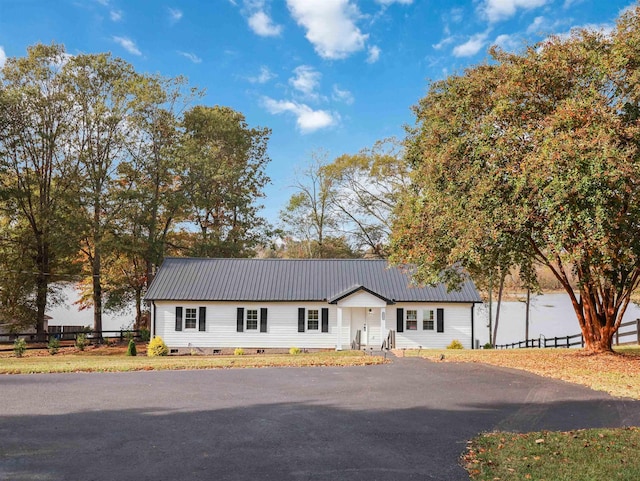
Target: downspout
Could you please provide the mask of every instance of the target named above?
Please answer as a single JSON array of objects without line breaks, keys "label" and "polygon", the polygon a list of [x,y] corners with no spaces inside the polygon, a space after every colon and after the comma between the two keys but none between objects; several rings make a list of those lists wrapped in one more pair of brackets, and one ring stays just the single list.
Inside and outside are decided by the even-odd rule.
[{"label": "downspout", "polygon": [[152,301],[152,307],[153,305],[152,314],[152,318],[151,323],[152,327],[151,331],[151,338],[154,338],[156,335],[156,306],[155,301]]},{"label": "downspout", "polygon": [[475,349],[475,345],[474,328],[474,309],[475,305],[473,302],[471,305],[471,350]]}]

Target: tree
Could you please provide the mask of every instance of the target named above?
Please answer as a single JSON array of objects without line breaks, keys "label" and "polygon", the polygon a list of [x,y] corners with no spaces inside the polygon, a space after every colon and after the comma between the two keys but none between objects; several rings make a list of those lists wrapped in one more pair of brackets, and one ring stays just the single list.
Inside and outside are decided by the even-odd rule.
[{"label": "tree", "polygon": [[[418,279],[423,282],[448,281],[452,287],[461,279],[460,267],[498,267],[498,262],[481,263],[482,252],[492,252],[497,245],[510,260],[528,268],[536,261],[548,266],[570,296],[588,351],[610,351],[612,340],[640,278],[640,184],[639,130],[640,94],[638,88],[640,58],[636,46],[640,40],[640,11],[638,7],[624,14],[611,34],[575,29],[569,37],[552,37],[515,55],[492,48],[493,63],[468,69],[464,74],[433,83],[415,110],[418,125],[409,131],[407,156],[413,168],[412,186],[399,206],[393,241],[394,261],[416,263]],[[578,293],[572,289],[569,277],[573,271],[578,283]]]},{"label": "tree", "polygon": [[296,242],[305,249],[300,252],[300,257],[309,258],[326,258],[330,255],[326,244],[328,238],[337,237],[339,221],[333,203],[337,192],[336,178],[326,169],[327,161],[327,154],[321,151],[312,153],[310,162],[298,176],[293,186],[295,190],[284,209],[280,213],[280,218],[291,241]]},{"label": "tree", "polygon": [[188,94],[182,92],[185,82],[183,78],[167,79],[154,76],[147,81],[148,88],[138,94],[140,105],[129,120],[133,127],[130,140],[127,144],[132,160],[119,165],[118,175],[123,185],[131,185],[129,189],[118,191],[122,207],[115,222],[114,243],[110,252],[110,268],[105,271],[106,289],[107,298],[105,307],[115,309],[135,303],[136,314],[135,327],[144,327],[148,317],[143,314],[142,299],[165,255],[167,244],[175,224],[184,218],[184,197],[181,184],[178,180],[180,175],[179,146],[180,137],[179,116],[183,108],[198,92],[192,89]]},{"label": "tree", "polygon": [[121,182],[124,178],[118,178],[118,170],[131,160],[127,146],[133,127],[131,119],[139,105],[141,93],[152,86],[150,81],[136,73],[130,64],[109,54],[82,54],[69,59],[66,66],[68,72],[66,92],[74,101],[72,122],[83,179],[80,189],[81,204],[84,209],[79,228],[82,233],[81,251],[89,269],[87,273],[92,280],[92,303],[94,310],[94,331],[102,332],[103,290],[103,264],[107,246],[111,245],[115,221],[122,207],[120,191],[129,189],[132,185]]},{"label": "tree", "polygon": [[[38,45],[29,48],[26,58],[9,58],[2,70],[0,89],[0,185],[3,215],[6,222],[3,229],[3,257],[12,274],[4,277],[3,290],[5,314],[16,319],[33,319],[37,333],[43,334],[45,314],[52,283],[67,276],[74,271],[74,263],[70,261],[77,248],[77,236],[73,227],[73,210],[77,204],[77,192],[79,177],[78,156],[70,134],[70,127],[73,123],[74,107],[65,86],[68,57],[61,45]],[[35,314],[32,318],[29,311]]]},{"label": "tree", "polygon": [[261,239],[266,223],[258,214],[260,206],[255,202],[264,196],[262,188],[270,181],[264,170],[270,159],[267,154],[267,143],[271,131],[267,128],[249,127],[243,115],[230,108],[218,106],[213,107],[197,106],[185,112],[183,123],[184,133],[181,150],[182,161],[181,170],[181,183],[186,205],[186,218],[198,228],[198,235],[187,251],[192,255],[199,256],[242,257],[250,255]]},{"label": "tree", "polygon": [[336,213],[341,219],[340,228],[358,251],[367,252],[377,257],[384,258],[388,255],[388,246],[392,225],[392,215],[399,196],[409,185],[409,169],[403,157],[402,144],[394,137],[378,141],[371,149],[364,149],[356,155],[342,155],[323,168],[326,177],[333,180],[335,186],[331,201]]}]

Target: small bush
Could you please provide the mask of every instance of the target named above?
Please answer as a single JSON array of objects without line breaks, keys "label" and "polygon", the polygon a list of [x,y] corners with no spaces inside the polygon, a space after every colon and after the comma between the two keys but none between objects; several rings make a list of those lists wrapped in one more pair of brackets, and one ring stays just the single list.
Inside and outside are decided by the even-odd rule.
[{"label": "small bush", "polygon": [[150,333],[149,329],[143,328],[142,327],[139,331],[140,339],[142,342],[148,342],[150,339]]},{"label": "small bush", "polygon": [[149,357],[160,356],[167,356],[169,352],[168,348],[160,336],[156,336],[150,341],[147,347],[147,354]]},{"label": "small bush", "polygon": [[50,337],[48,344],[48,349],[50,354],[53,355],[57,354],[60,348],[60,342],[57,337],[53,336],[55,337]]},{"label": "small bush", "polygon": [[75,346],[78,350],[83,351],[87,344],[87,339],[86,334],[81,333],[77,335],[75,342]]},{"label": "small bush", "polygon": [[135,341],[132,339],[130,339],[128,346],[127,352],[127,356],[137,356],[137,353]]},{"label": "small bush", "polygon": [[237,356],[241,356],[245,354],[245,352],[243,348],[236,348],[234,351],[234,355]]},{"label": "small bush", "polygon": [[26,342],[24,338],[16,338],[14,342],[13,349],[14,352],[17,357],[22,357],[24,354],[26,350]]},{"label": "small bush", "polygon": [[463,345],[462,344],[459,340],[455,339],[447,346],[447,349],[455,349],[460,350],[464,349]]},{"label": "small bush", "polygon": [[483,349],[493,349],[493,345],[491,343],[487,342],[483,347]]},{"label": "small bush", "polygon": [[289,354],[294,355],[300,354],[303,351],[299,348],[295,347],[291,347],[289,350]]}]

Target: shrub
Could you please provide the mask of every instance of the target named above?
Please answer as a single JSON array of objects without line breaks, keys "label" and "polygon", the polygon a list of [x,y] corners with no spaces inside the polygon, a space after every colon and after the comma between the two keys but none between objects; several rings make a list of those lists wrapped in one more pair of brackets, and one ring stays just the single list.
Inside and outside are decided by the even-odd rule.
[{"label": "shrub", "polygon": [[483,349],[493,349],[493,345],[491,343],[487,342],[483,347]]},{"label": "shrub", "polygon": [[129,342],[127,350],[127,356],[137,356],[137,353],[135,341],[132,339],[130,339]]},{"label": "shrub", "polygon": [[48,349],[50,354],[53,355],[57,354],[60,348],[60,342],[57,337],[53,336],[54,337],[50,337],[48,344]]},{"label": "shrub", "polygon": [[14,342],[13,349],[14,352],[17,357],[22,357],[26,350],[26,342],[24,338],[16,338]]},{"label": "shrub", "polygon": [[237,356],[241,356],[245,354],[245,352],[243,348],[236,348],[234,351],[234,355]]},{"label": "shrub", "polygon": [[160,336],[156,336],[150,341],[147,347],[147,354],[149,357],[160,356],[164,356],[168,355],[169,351],[168,347],[166,345],[163,340]]},{"label": "shrub", "polygon": [[86,334],[81,333],[77,335],[75,342],[75,347],[81,351],[83,351],[87,344],[87,339]]},{"label": "shrub", "polygon": [[140,340],[144,342],[148,342],[150,339],[150,333],[149,329],[143,328],[142,328],[139,330]]},{"label": "shrub", "polygon": [[303,351],[299,348],[295,347],[291,347],[289,350],[289,354],[294,355],[300,354]]},{"label": "shrub", "polygon": [[460,350],[465,348],[463,346],[462,344],[459,340],[455,339],[447,346],[447,349],[456,349]]}]

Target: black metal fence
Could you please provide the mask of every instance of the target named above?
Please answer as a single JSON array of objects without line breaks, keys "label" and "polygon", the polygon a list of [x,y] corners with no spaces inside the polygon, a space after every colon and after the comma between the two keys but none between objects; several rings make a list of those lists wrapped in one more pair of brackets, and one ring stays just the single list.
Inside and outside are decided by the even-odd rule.
[{"label": "black metal fence", "polygon": [[148,331],[140,330],[106,330],[102,331],[84,330],[77,330],[79,331],[47,332],[38,334],[33,332],[25,333],[8,333],[0,334],[0,350],[12,349],[13,344],[15,340],[21,338],[25,340],[28,348],[36,348],[46,344],[53,338],[60,340],[62,345],[73,345],[79,335],[84,335],[88,343],[94,344],[102,342],[106,340],[117,340],[122,341],[130,339],[141,340],[148,335]]},{"label": "black metal fence", "polygon": [[[521,341],[508,344],[496,345],[496,349],[533,348],[568,348],[576,346],[584,347],[584,339],[582,334],[574,334],[576,335],[548,338],[541,336],[538,338]],[[640,345],[640,319],[621,324],[614,337],[614,345]],[[619,331],[623,328],[632,326],[636,329],[633,331]],[[631,336],[635,336],[633,340],[625,340]]]}]

